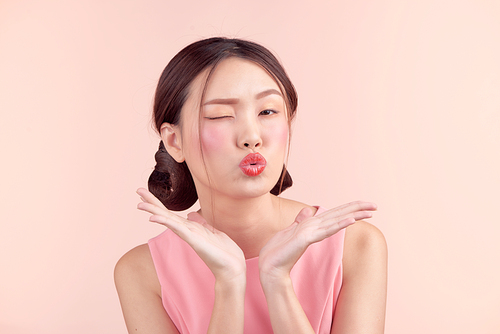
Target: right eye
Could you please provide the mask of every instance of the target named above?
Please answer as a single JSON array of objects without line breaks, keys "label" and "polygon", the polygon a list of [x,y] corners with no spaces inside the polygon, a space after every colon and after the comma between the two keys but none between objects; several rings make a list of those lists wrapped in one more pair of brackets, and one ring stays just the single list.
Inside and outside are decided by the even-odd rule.
[{"label": "right eye", "polygon": [[227,118],[231,118],[233,116],[226,115],[222,115],[224,116],[209,117],[205,117],[205,119],[211,120],[215,120]]}]

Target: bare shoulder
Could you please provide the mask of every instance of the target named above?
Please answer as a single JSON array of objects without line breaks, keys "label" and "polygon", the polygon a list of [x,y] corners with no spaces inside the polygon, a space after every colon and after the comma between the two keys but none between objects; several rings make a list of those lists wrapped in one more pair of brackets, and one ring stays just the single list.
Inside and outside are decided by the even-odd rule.
[{"label": "bare shoulder", "polygon": [[370,247],[374,247],[387,248],[385,238],[381,231],[375,226],[365,221],[359,221],[354,224],[346,228],[346,234],[345,238],[347,243],[353,243],[359,247],[363,248]]},{"label": "bare shoulder", "polygon": [[333,323],[332,333],[384,333],[385,316],[387,289],[387,246],[384,236],[378,228],[364,221],[359,221],[347,228],[345,233],[344,252],[342,261],[343,267],[343,280]]},{"label": "bare shoulder", "polygon": [[115,267],[115,283],[127,328],[129,333],[138,333],[157,334],[162,333],[177,334],[178,332],[162,305],[161,293],[161,289],[148,245],[144,244],[134,248],[121,257]]},{"label": "bare shoulder", "polygon": [[117,267],[121,268],[123,266],[127,267],[130,266],[140,266],[149,265],[144,262],[151,261],[152,265],[152,260],[148,244],[142,244],[132,249],[123,255],[117,263]]},{"label": "bare shoulder", "polygon": [[346,228],[344,247],[343,263],[345,270],[345,275],[362,271],[363,270],[377,270],[376,265],[380,269],[386,270],[387,264],[387,246],[385,238],[381,231],[373,225],[364,221],[359,221]]},{"label": "bare shoulder", "polygon": [[115,266],[114,277],[115,275],[115,283],[118,289],[122,286],[127,286],[130,288],[132,284],[137,287],[138,285],[145,289],[159,293],[160,289],[154,265],[149,248],[148,244],[143,244],[132,249],[122,256]]}]

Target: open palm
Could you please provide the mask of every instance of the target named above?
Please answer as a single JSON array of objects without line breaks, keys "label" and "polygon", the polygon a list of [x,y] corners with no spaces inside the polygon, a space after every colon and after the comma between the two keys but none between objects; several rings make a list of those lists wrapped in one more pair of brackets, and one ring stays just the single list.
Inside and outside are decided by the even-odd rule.
[{"label": "open palm", "polygon": [[280,280],[281,278],[288,277],[292,268],[305,251],[309,245],[320,241],[333,235],[342,229],[360,220],[372,217],[371,211],[376,210],[376,205],[372,203],[358,201],[349,203],[325,212],[314,217],[312,208],[306,208],[302,209],[296,218],[294,223],[287,228],[275,234],[260,251],[259,258],[259,266],[261,279],[272,280]]},{"label": "open palm", "polygon": [[229,280],[245,275],[246,271],[246,266],[243,252],[235,242],[224,233],[214,228],[208,224],[202,216],[195,212],[189,214],[187,219],[181,217],[171,212],[152,194],[144,188],[141,188],[136,192],[141,196],[142,202],[138,204],[138,209],[145,211],[152,214],[149,220],[167,227],[189,244],[210,269],[214,275],[216,279]]}]

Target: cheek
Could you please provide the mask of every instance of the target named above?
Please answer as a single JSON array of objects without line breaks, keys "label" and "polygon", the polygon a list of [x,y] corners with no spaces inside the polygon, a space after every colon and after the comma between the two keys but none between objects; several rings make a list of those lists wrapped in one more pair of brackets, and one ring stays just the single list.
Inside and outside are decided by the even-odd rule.
[{"label": "cheek", "polygon": [[203,151],[203,153],[208,155],[223,150],[223,143],[229,142],[228,141],[227,131],[225,131],[219,127],[211,127],[207,126],[202,129],[201,134],[201,140]]},{"label": "cheek", "polygon": [[288,123],[279,123],[281,124],[276,124],[271,130],[272,137],[274,141],[275,142],[280,146],[287,146],[288,144],[289,134],[289,130]]}]

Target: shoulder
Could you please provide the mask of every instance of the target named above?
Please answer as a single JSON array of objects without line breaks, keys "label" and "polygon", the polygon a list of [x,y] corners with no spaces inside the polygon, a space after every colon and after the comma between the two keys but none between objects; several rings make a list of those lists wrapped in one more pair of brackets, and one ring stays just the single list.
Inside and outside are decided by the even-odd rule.
[{"label": "shoulder", "polygon": [[139,288],[146,289],[150,291],[160,291],[159,284],[148,244],[143,244],[132,249],[122,256],[117,263],[114,271],[115,283],[119,291],[122,288]]},{"label": "shoulder", "polygon": [[129,333],[178,333],[168,314],[166,312],[162,304],[161,289],[150,252],[148,244],[144,244],[133,249],[123,255],[116,265],[114,274],[116,287],[125,321]]},{"label": "shoulder", "polygon": [[144,244],[134,248],[123,255],[116,264],[115,271],[119,274],[123,273],[122,272],[146,268],[153,264],[148,244]]},{"label": "shoulder", "polygon": [[368,247],[387,248],[385,238],[381,231],[373,225],[365,221],[359,221],[354,224],[346,228],[346,242],[354,244],[355,247],[364,249]]},{"label": "shoulder", "polygon": [[387,289],[387,247],[384,236],[375,226],[363,221],[359,221],[347,228],[345,233],[344,252],[342,261],[343,267],[342,285],[335,314],[332,333],[356,332],[363,333],[383,333],[384,329]]},{"label": "shoulder", "polygon": [[373,225],[364,221],[359,221],[347,228],[345,233],[343,261],[345,277],[346,275],[358,273],[369,270],[370,271],[380,269],[386,270],[387,264],[387,246],[385,238],[381,231]]}]

